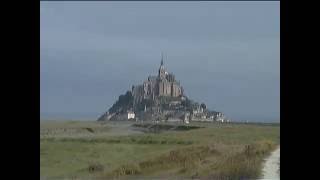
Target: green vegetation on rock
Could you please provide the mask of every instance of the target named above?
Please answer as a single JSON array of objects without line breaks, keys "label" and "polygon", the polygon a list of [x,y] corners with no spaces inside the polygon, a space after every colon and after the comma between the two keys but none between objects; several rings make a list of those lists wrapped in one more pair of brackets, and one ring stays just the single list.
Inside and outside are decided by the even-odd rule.
[{"label": "green vegetation on rock", "polygon": [[133,97],[131,92],[129,91],[127,91],[125,95],[120,95],[118,99],[109,110],[110,113],[114,113],[118,111],[125,112],[133,106]]}]

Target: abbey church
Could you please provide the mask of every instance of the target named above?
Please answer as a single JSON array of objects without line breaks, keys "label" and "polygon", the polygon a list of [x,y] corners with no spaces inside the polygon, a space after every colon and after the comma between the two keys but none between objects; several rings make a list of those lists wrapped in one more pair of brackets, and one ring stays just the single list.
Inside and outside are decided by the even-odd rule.
[{"label": "abbey church", "polygon": [[150,99],[154,100],[157,97],[163,96],[176,97],[181,97],[183,94],[183,89],[180,85],[180,82],[176,81],[175,77],[172,73],[168,73],[165,68],[164,65],[163,60],[163,56],[161,59],[161,64],[157,76],[149,76],[147,80],[144,81],[142,85],[133,86],[132,89],[132,94],[134,98],[134,103],[138,103],[142,101],[144,99]]}]

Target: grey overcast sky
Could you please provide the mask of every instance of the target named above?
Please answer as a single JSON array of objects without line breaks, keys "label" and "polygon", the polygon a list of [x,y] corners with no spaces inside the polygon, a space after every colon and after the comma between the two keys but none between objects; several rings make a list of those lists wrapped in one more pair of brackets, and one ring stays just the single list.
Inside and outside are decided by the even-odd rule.
[{"label": "grey overcast sky", "polygon": [[246,2],[242,1],[228,2],[89,2],[41,2],[40,9],[40,61],[40,93],[41,114],[42,118],[52,118],[95,119],[107,110],[116,100],[118,96],[130,89],[132,85],[141,83],[151,74],[156,74],[160,64],[162,50],[166,55],[164,63],[169,72],[173,72],[183,86],[188,97],[199,102],[205,102],[210,109],[221,111],[233,120],[266,121],[279,121],[280,117],[280,3],[267,1]]}]

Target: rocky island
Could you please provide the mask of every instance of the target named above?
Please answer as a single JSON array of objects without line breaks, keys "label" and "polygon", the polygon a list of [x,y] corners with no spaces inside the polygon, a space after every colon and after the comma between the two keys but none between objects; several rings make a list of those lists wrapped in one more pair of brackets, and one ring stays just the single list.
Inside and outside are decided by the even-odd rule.
[{"label": "rocky island", "polygon": [[184,93],[183,88],[180,84],[180,82],[176,80],[174,74],[166,72],[164,65],[162,56],[160,66],[157,76],[150,76],[140,85],[135,85],[128,91],[124,94],[119,96],[118,100],[113,104],[111,108],[98,118],[98,121],[118,121],[125,120],[167,122],[177,122],[188,123],[191,121],[207,121],[212,122],[216,121],[225,122],[230,121],[226,119],[223,113],[207,109],[207,106],[203,103],[195,102],[187,97]]}]

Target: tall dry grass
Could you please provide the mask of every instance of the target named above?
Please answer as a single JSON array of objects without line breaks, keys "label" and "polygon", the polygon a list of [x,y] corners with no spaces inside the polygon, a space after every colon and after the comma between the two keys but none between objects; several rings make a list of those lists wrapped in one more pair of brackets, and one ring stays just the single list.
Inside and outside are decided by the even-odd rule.
[{"label": "tall dry grass", "polygon": [[257,179],[261,174],[261,165],[263,160],[276,146],[272,141],[260,141],[255,143],[241,146],[239,151],[220,152],[220,148],[214,145],[200,146],[192,146],[169,151],[169,152],[154,158],[135,163],[127,164],[121,166],[108,173],[104,174],[103,177],[113,178],[126,177],[133,175],[142,175],[151,176],[159,172],[163,172],[174,169],[177,176],[180,176],[186,178],[195,178],[195,177],[207,179],[229,180],[240,179]]}]

